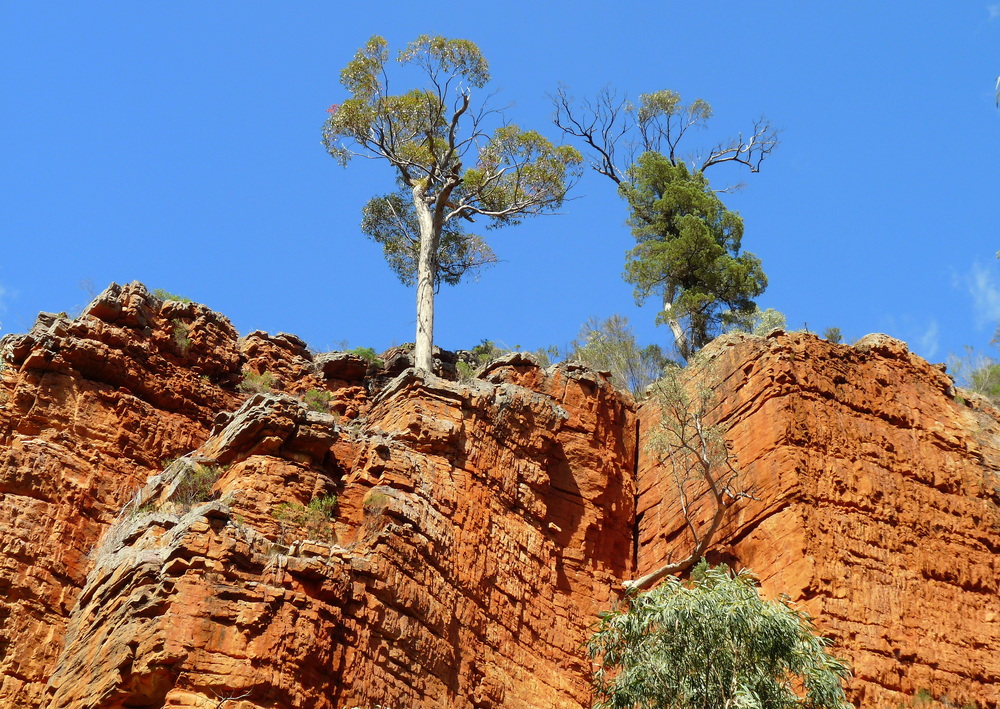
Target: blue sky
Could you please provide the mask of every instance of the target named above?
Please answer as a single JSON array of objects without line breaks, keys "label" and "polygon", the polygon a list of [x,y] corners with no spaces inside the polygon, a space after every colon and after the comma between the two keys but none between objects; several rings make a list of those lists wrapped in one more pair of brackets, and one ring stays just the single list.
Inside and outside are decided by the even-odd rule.
[{"label": "blue sky", "polygon": [[[994,83],[1000,71],[1000,2],[674,2],[659,0],[616,7],[601,2],[393,3],[275,2],[0,2],[0,130],[5,148],[0,197],[0,333],[26,331],[39,311],[72,311],[89,301],[87,289],[133,280],[188,296],[228,315],[238,329],[295,332],[320,351],[347,343],[381,349],[414,339],[414,294],[396,281],[376,247],[359,232],[360,209],[370,196],[392,190],[392,174],[385,164],[359,160],[342,170],[322,149],[318,138],[326,107],[345,98],[338,72],[372,33],[385,35],[394,51],[422,32],[472,39],[490,60],[493,88],[513,121],[557,137],[546,95],[561,83],[580,96],[611,85],[632,95],[665,88],[708,101],[716,113],[708,129],[692,136],[691,149],[746,129],[762,113],[783,129],[782,144],[757,175],[732,175],[748,187],[725,198],[745,219],[744,248],[760,256],[771,284],[759,303],[785,312],[792,327],[840,327],[849,341],[871,332],[887,332],[934,362],[969,344],[986,353],[1000,314],[1000,113],[995,106]],[[669,329],[654,327],[655,303],[639,309],[620,273],[630,241],[625,210],[607,179],[586,174],[562,213],[489,234],[501,263],[474,282],[443,290],[438,299],[436,342],[449,349],[470,347],[485,338],[530,349],[570,343],[589,316],[629,316],[641,341],[670,344]]]}]

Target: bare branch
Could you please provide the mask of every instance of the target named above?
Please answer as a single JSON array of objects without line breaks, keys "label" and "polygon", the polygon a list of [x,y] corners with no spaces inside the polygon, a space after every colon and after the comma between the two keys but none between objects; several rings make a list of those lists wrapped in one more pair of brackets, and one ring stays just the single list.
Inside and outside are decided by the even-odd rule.
[{"label": "bare branch", "polygon": [[759,172],[760,166],[764,159],[768,157],[778,144],[778,130],[766,119],[762,117],[755,122],[752,133],[748,139],[744,140],[742,132],[727,143],[719,143],[711,150],[699,169],[703,171],[713,165],[725,162],[733,162],[747,166],[751,172]]},{"label": "bare branch", "polygon": [[629,131],[629,123],[620,115],[631,106],[625,97],[619,100],[616,93],[606,87],[600,91],[595,101],[583,100],[581,110],[574,111],[574,99],[560,86],[555,96],[549,96],[555,108],[553,122],[565,134],[581,139],[592,152],[589,158],[590,168],[620,184],[625,178],[625,171],[616,165],[615,155],[618,144]]},{"label": "bare branch", "polygon": [[[649,588],[667,575],[684,572],[700,560],[709,549],[729,511],[739,500],[753,498],[745,491],[736,489],[735,484],[741,475],[733,465],[729,447],[718,427],[705,424],[712,398],[711,391],[696,386],[693,396],[680,380],[678,372],[672,372],[658,384],[655,395],[661,405],[661,420],[656,430],[651,434],[648,448],[658,454],[661,467],[669,462],[675,492],[685,525],[692,539],[693,547],[686,557],[678,561],[670,559],[658,569],[637,579],[625,581],[623,585],[627,593]],[[703,504],[692,505],[692,500],[704,499],[713,511],[709,520],[703,522],[700,510],[704,510]],[[696,496],[691,497],[690,486],[695,485]]]}]

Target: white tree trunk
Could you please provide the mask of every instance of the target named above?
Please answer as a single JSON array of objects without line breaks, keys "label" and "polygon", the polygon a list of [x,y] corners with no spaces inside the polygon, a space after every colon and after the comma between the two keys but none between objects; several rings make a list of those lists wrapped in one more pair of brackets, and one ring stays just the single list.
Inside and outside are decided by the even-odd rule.
[{"label": "white tree trunk", "polygon": [[686,361],[690,358],[690,343],[677,314],[673,309],[673,301],[675,297],[674,289],[670,288],[664,292],[663,301],[663,309],[664,317],[674,336],[677,349],[682,358]]},{"label": "white tree trunk", "polygon": [[424,199],[426,188],[419,184],[413,187],[414,202],[420,229],[420,248],[418,264],[416,306],[417,313],[414,358],[414,367],[429,373],[433,373],[433,342],[436,259],[441,230],[440,224],[435,224],[434,213]]}]

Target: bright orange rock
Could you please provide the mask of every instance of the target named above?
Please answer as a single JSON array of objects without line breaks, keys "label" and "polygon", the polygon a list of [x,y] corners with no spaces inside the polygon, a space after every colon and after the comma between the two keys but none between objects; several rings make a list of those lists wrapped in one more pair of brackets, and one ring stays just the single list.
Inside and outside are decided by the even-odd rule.
[{"label": "bright orange rock", "polygon": [[[298,337],[255,332],[241,339],[225,319],[200,305],[160,301],[133,283],[109,288],[77,320],[44,314],[29,334],[1,339],[0,406],[0,707],[114,709],[144,706],[231,709],[348,709],[352,707],[588,707],[591,665],[583,648],[596,613],[616,602],[622,583],[686,552],[687,542],[668,478],[636,441],[657,419],[655,407],[614,392],[605,377],[573,363],[542,369],[521,353],[499,359],[468,382],[456,382],[456,355],[439,352],[442,377],[417,375],[401,347],[375,365],[349,353],[312,354]],[[894,707],[923,689],[935,697],[996,709],[1000,667],[1000,606],[997,595],[1000,536],[1000,423],[991,407],[957,399],[949,378],[889,338],[874,335],[849,348],[804,335],[775,334],[766,338],[728,336],[709,346],[702,374],[719,395],[714,417],[728,429],[735,455],[756,500],[742,503],[726,522],[711,557],[757,570],[768,593],[786,593],[811,612],[856,668],[850,695],[860,707]],[[253,391],[243,372],[272,375],[272,391]]]},{"label": "bright orange rock", "polygon": [[[718,537],[713,558],[754,569],[769,594],[785,593],[815,617],[820,630],[836,640],[836,652],[853,662],[854,674],[849,695],[857,706],[895,709],[922,690],[937,700],[945,697],[956,706],[996,707],[1000,696],[1000,476],[1000,425],[994,408],[973,406],[956,398],[951,380],[938,368],[909,353],[904,343],[877,334],[850,346],[829,344],[812,335],[776,333],[764,339],[730,335],[707,346],[701,373],[714,389],[718,403],[713,422],[724,425],[745,481],[757,500],[740,503]],[[654,570],[671,553],[676,559],[690,548],[669,478],[648,451],[641,451],[638,477],[639,574]],[[659,420],[655,406],[647,403],[641,410],[641,430],[646,431]]]}]

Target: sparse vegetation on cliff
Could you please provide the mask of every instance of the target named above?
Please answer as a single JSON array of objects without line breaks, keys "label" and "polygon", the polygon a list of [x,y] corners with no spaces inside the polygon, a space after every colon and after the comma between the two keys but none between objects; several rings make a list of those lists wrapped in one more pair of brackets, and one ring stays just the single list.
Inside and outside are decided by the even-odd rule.
[{"label": "sparse vegetation on cliff", "polygon": [[664,377],[653,386],[652,395],[661,412],[659,424],[648,434],[647,450],[659,457],[661,469],[671,477],[673,491],[677,498],[692,545],[687,556],[676,561],[669,559],[658,569],[640,578],[625,582],[628,591],[647,589],[670,574],[683,573],[706,554],[730,508],[739,500],[749,498],[750,494],[743,486],[740,471],[734,467],[723,428],[709,423],[708,416],[715,403],[714,393],[703,381],[682,379],[682,370],[676,367],[666,369]]},{"label": "sparse vegetation on cliff", "polygon": [[249,370],[244,370],[243,375],[243,381],[238,385],[238,389],[245,393],[267,393],[271,392],[276,382],[274,377],[271,373],[266,371],[259,374]]}]

